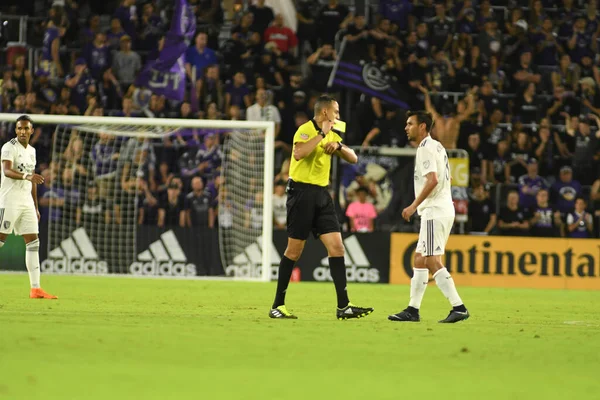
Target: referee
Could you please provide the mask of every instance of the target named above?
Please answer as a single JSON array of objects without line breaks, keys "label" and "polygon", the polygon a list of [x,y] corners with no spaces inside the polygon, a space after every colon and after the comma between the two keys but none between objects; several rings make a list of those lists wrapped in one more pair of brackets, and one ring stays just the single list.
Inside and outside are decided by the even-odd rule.
[{"label": "referee", "polygon": [[373,312],[373,308],[357,307],[349,302],[346,285],[346,269],[344,259],[344,248],[340,231],[340,226],[328,188],[332,154],[336,153],[345,160],[353,164],[357,162],[357,157],[354,151],[341,143],[342,139],[333,128],[335,122],[339,117],[339,105],[334,98],[325,95],[318,98],[314,107],[314,118],[298,128],[293,140],[293,155],[290,167],[290,177],[287,188],[287,222],[288,244],[280,265],[275,299],[269,314],[270,318],[297,319],[285,308],[285,296],[295,263],[300,257],[310,233],[322,241],[328,252],[331,277],[335,286],[337,297],[337,308],[336,315],[338,319],[361,318]]}]

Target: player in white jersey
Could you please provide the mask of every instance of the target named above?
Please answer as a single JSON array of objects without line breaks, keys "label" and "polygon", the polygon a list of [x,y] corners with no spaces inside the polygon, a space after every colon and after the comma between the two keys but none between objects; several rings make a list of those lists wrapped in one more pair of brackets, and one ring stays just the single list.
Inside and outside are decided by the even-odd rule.
[{"label": "player in white jersey", "polygon": [[30,298],[57,299],[40,288],[40,274],[38,226],[40,215],[38,210],[37,193],[37,185],[43,183],[44,179],[41,175],[35,174],[36,158],[35,149],[28,144],[33,131],[33,125],[29,116],[23,115],[16,119],[16,137],[3,145],[0,151],[1,159],[0,204],[0,249],[4,245],[8,235],[12,233],[23,236],[26,244],[26,265],[29,275],[31,288],[30,293]]},{"label": "player in white jersey", "polygon": [[387,318],[393,321],[420,322],[419,310],[429,279],[430,272],[439,288],[453,307],[448,316],[439,322],[452,323],[468,319],[469,314],[456,290],[453,279],[442,263],[442,256],[454,222],[455,213],[451,193],[451,179],[447,153],[443,146],[429,135],[434,121],[430,113],[423,111],[409,112],[405,129],[409,140],[418,143],[414,173],[415,201],[402,211],[402,215],[408,222],[416,211],[421,218],[420,234],[415,252],[415,263],[411,285],[409,306],[404,310]]}]

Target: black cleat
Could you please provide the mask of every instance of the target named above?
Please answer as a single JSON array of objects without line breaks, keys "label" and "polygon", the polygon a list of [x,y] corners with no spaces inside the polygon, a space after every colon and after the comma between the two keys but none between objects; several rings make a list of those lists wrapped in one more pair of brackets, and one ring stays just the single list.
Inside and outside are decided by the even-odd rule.
[{"label": "black cleat", "polygon": [[296,316],[291,313],[286,309],[285,305],[283,305],[276,308],[270,310],[269,315],[270,318],[283,319],[297,319],[297,316]]},{"label": "black cleat", "polygon": [[390,315],[389,314],[388,318],[390,321],[407,322],[420,322],[420,316],[417,314],[412,313],[407,310],[409,309],[406,309],[396,314]]},{"label": "black cleat", "polygon": [[375,310],[372,308],[367,308],[359,307],[349,303],[345,308],[339,309],[339,307],[336,311],[336,316],[338,320],[344,320],[349,319],[360,318],[365,317]]},{"label": "black cleat", "polygon": [[466,320],[470,317],[468,310],[464,312],[453,310],[451,310],[449,314],[445,319],[438,321],[440,323],[454,323]]}]

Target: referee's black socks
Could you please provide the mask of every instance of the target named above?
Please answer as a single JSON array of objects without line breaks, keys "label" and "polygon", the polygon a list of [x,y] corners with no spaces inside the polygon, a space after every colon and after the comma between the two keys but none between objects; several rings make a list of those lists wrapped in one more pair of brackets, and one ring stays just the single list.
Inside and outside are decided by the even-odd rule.
[{"label": "referee's black socks", "polygon": [[338,306],[341,309],[345,307],[349,304],[349,300],[347,292],[347,284],[346,269],[344,259],[343,255],[342,257],[329,257],[330,272],[335,286],[337,298]]},{"label": "referee's black socks", "polygon": [[285,304],[285,296],[291,277],[295,262],[295,261],[288,258],[284,255],[281,260],[279,267],[278,274],[278,280],[275,299],[273,305],[273,309]]}]

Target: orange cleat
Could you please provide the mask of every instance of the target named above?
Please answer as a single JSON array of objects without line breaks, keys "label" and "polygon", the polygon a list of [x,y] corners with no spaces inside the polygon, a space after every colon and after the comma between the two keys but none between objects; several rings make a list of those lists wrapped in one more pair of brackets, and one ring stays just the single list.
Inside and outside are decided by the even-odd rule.
[{"label": "orange cleat", "polygon": [[58,297],[47,293],[42,289],[40,288],[32,288],[30,291],[30,298],[35,299],[58,299]]}]

